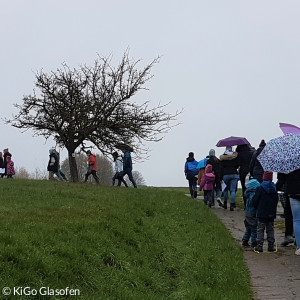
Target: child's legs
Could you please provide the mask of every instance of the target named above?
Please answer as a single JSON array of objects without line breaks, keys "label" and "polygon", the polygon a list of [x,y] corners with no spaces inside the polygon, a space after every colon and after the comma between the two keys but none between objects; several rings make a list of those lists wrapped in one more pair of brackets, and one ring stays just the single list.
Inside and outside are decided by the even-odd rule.
[{"label": "child's legs", "polygon": [[254,243],[252,242],[257,242],[257,226],[250,226],[251,236],[251,242]]},{"label": "child's legs", "polygon": [[249,226],[247,221],[246,220],[244,221],[245,227],[245,232],[242,239],[248,241],[249,241],[251,235],[251,231],[250,226]]},{"label": "child's legs", "polygon": [[207,192],[206,195],[208,203],[213,204],[213,191],[209,190],[205,191]]},{"label": "child's legs", "polygon": [[274,244],[275,240],[274,233],[274,222],[272,221],[266,223],[266,231],[268,244]]},{"label": "child's legs", "polygon": [[259,245],[263,245],[264,239],[264,232],[266,224],[265,223],[258,220],[257,229],[257,242]]}]

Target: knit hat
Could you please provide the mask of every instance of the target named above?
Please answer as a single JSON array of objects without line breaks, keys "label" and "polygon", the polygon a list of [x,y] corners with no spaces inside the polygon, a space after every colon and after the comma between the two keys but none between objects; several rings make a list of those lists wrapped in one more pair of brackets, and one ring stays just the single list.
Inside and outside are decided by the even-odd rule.
[{"label": "knit hat", "polygon": [[273,172],[269,171],[265,171],[263,175],[263,181],[272,181],[273,179]]},{"label": "knit hat", "polygon": [[215,150],[214,149],[210,149],[209,152],[209,156],[215,156]]},{"label": "knit hat", "polygon": [[265,147],[266,145],[265,141],[266,140],[262,139],[259,145],[259,147]]},{"label": "knit hat", "polygon": [[255,179],[252,179],[250,180],[249,181],[247,187],[249,189],[256,189],[259,185],[260,187],[260,183]]}]

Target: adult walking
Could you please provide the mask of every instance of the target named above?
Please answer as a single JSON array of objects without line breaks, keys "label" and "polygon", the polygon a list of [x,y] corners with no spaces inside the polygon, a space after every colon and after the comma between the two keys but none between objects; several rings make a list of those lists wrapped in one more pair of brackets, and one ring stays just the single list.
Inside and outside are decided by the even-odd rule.
[{"label": "adult walking", "polygon": [[294,243],[293,232],[294,232],[293,227],[293,216],[290,203],[290,199],[287,193],[286,174],[282,173],[278,173],[277,175],[276,190],[281,193],[279,194],[279,198],[281,201],[284,210],[285,232],[285,237],[281,244],[280,245],[284,247]]},{"label": "adult walking", "polygon": [[193,152],[189,152],[188,156],[185,163],[184,170],[185,176],[189,183],[189,186],[190,194],[192,198],[196,198],[197,196],[197,179],[196,175],[198,175],[198,171],[200,171],[197,169],[198,163],[195,159],[194,157],[194,153]]},{"label": "adult walking", "polygon": [[128,186],[126,182],[123,177],[123,163],[121,159],[120,160],[119,155],[116,151],[112,153],[113,158],[115,165],[115,173],[112,179],[112,183],[113,187],[115,184],[115,180],[118,180],[118,187],[119,185],[120,187],[122,182],[127,188]]},{"label": "adult walking", "polygon": [[61,175],[59,171],[59,157],[58,157],[55,149],[53,148],[52,147],[49,151],[49,159],[47,169],[49,172],[49,180],[53,180],[54,178],[54,173],[59,179],[59,180],[63,181],[63,177]]},{"label": "adult walking", "polygon": [[250,174],[253,179],[257,179],[261,184],[263,182],[263,178],[264,170],[261,164],[257,158],[258,156],[262,151],[266,144],[264,140],[261,140],[259,147],[253,154],[251,159],[249,168]]},{"label": "adult walking", "polygon": [[250,164],[252,156],[255,150],[254,148],[249,145],[245,144],[241,145],[237,145],[236,151],[238,154],[239,161],[240,165],[239,170],[239,178],[241,183],[242,189],[243,200],[244,204],[244,209],[246,206],[246,199],[245,195],[246,187],[245,180],[246,182],[246,177],[250,170]]},{"label": "adult walking", "polygon": [[293,216],[294,224],[294,230],[297,246],[297,248],[295,252],[296,255],[300,255],[300,201],[300,169],[298,169],[286,175],[286,192],[288,195],[290,199],[291,208]]},{"label": "adult walking", "polygon": [[222,180],[221,175],[221,163],[219,159],[215,156],[215,151],[214,149],[210,149],[209,152],[209,157],[206,163],[208,166],[208,164],[212,165],[212,169],[214,174],[215,174],[214,188],[214,190],[212,194],[212,203],[214,206],[214,191],[216,194],[217,200],[218,202],[221,201],[222,188],[221,185]]},{"label": "adult walking", "polygon": [[123,168],[122,177],[124,177],[127,173],[127,175],[129,179],[132,183],[135,189],[136,187],[137,189],[137,185],[133,177],[132,172],[132,160],[130,150],[126,148],[127,149],[123,148],[122,147],[122,151],[124,155],[123,158]]},{"label": "adult walking", "polygon": [[228,194],[230,190],[230,210],[233,211],[236,206],[235,200],[236,196],[237,185],[239,178],[238,172],[238,168],[240,164],[239,162],[238,153],[233,151],[231,146],[227,146],[225,151],[223,155],[220,156],[221,166],[221,173],[223,180],[226,185],[226,187],[224,190],[224,203],[222,203],[221,199],[220,201],[218,200],[219,205],[224,207],[222,208],[227,209]]},{"label": "adult walking", "polygon": [[97,175],[97,163],[96,156],[94,154],[93,155],[89,149],[86,153],[87,153],[88,157],[88,166],[87,173],[85,175],[85,181],[83,182],[87,182],[89,176],[92,175],[98,185],[99,183],[99,177]]}]

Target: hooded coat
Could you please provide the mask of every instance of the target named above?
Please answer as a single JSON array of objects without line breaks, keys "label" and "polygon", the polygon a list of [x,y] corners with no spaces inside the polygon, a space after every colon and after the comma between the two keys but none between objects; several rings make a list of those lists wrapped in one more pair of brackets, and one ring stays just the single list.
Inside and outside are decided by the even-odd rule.
[{"label": "hooded coat", "polygon": [[6,174],[9,175],[15,175],[14,162],[12,161],[10,156],[7,156],[6,161],[7,159],[7,167]]},{"label": "hooded coat", "polygon": [[185,164],[184,171],[187,179],[188,179],[197,175],[199,170],[197,169],[198,163],[193,157],[188,157]]},{"label": "hooded coat", "polygon": [[275,184],[271,181],[264,181],[256,190],[255,194],[252,199],[253,205],[256,210],[257,210],[257,214],[256,215],[258,219],[260,219],[268,221],[272,221],[276,218],[276,214],[278,199],[278,195],[277,193]]},{"label": "hooded coat", "polygon": [[207,190],[209,191],[214,189],[214,186],[215,176],[212,171],[212,165],[208,164],[205,168],[205,172],[201,179],[199,190],[201,191],[203,188],[203,190]]}]

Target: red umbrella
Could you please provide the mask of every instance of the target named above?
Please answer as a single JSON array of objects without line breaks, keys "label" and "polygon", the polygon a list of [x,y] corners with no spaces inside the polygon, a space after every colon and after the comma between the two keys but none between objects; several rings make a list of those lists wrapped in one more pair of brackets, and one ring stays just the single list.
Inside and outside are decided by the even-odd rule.
[{"label": "red umbrella", "polygon": [[237,145],[250,144],[246,138],[244,137],[236,137],[232,136],[227,138],[219,140],[219,142],[215,145],[218,147],[233,146]]}]

